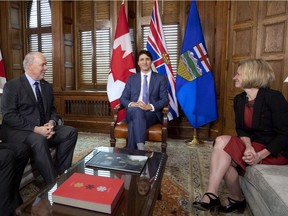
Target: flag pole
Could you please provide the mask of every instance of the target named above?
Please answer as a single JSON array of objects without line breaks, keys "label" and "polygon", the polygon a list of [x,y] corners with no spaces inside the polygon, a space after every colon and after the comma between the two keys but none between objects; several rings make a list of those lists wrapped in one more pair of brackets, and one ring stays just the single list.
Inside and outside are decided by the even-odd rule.
[{"label": "flag pole", "polygon": [[202,144],[203,142],[198,140],[197,135],[197,130],[198,129],[194,128],[193,133],[193,139],[190,141],[186,141],[186,143],[188,146],[199,145],[197,144]]}]

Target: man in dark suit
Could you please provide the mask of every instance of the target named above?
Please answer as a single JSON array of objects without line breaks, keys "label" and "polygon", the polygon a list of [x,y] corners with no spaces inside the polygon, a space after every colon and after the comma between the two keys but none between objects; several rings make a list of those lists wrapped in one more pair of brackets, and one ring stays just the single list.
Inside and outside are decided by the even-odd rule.
[{"label": "man in dark suit", "polygon": [[21,204],[23,203],[19,190],[20,183],[22,178],[23,172],[28,161],[30,154],[29,147],[24,144],[4,143],[0,143],[0,216],[9,216],[13,215],[14,210]]},{"label": "man in dark suit", "polygon": [[162,111],[163,107],[168,105],[169,101],[167,89],[167,81],[166,77],[151,70],[152,60],[152,56],[150,52],[145,50],[141,50],[138,55],[138,65],[140,68],[140,72],[136,73],[136,74],[129,77],[124,89],[120,98],[120,102],[126,109],[126,120],[128,124],[128,148],[133,149],[138,149],[143,150],[146,137],[146,129],[152,125],[158,123],[162,123],[162,118],[163,116]]},{"label": "man in dark suit", "polygon": [[[39,171],[42,176],[47,183],[51,182],[60,174],[70,167],[72,162],[73,154],[77,139],[78,134],[75,128],[57,124],[58,120],[53,102],[54,102],[53,90],[52,85],[43,79],[47,68],[47,63],[45,57],[39,52],[31,52],[26,55],[23,62],[25,73],[18,78],[9,81],[4,85],[2,100],[2,107],[3,119],[2,128],[5,141],[19,143],[25,143],[31,148],[32,156]],[[54,146],[57,148],[56,159],[55,165],[52,159],[49,148]]]}]

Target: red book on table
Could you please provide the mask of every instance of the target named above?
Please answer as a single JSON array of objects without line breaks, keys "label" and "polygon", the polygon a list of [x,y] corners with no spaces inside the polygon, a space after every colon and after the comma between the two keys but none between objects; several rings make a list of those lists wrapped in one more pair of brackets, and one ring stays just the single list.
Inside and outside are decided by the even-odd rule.
[{"label": "red book on table", "polygon": [[79,173],[74,173],[61,185],[52,193],[52,198],[53,202],[96,211],[112,214],[112,213],[120,198],[124,189],[124,181],[120,179],[98,176],[91,175]]}]

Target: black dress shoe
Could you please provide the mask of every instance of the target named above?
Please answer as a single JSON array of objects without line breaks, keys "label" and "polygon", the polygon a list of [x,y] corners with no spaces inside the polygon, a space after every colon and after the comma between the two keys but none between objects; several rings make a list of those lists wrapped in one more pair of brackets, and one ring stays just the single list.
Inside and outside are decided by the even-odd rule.
[{"label": "black dress shoe", "polygon": [[204,194],[203,197],[206,195],[210,200],[210,202],[208,203],[200,201],[198,202],[193,202],[192,207],[202,211],[206,211],[210,210],[212,212],[218,212],[218,210],[220,206],[220,201],[219,197],[212,193],[211,193],[208,192]]},{"label": "black dress shoe", "polygon": [[232,212],[243,213],[245,209],[246,205],[246,199],[245,199],[242,201],[238,201],[233,199],[229,197],[228,198],[229,204],[225,206],[221,206],[220,209],[221,212],[223,212],[227,213]]}]

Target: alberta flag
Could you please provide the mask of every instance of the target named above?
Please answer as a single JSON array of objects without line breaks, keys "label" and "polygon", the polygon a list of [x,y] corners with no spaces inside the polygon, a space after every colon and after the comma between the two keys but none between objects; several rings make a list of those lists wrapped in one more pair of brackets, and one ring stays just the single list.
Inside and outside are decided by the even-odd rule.
[{"label": "alberta flag", "polygon": [[[120,7],[119,15],[118,17],[116,31],[114,41],[110,67],[110,71],[108,77],[107,88],[108,98],[113,109],[116,106],[120,103],[119,99],[121,95],[129,76],[136,73],[134,62],[134,57],[133,57],[131,41],[128,26],[128,24],[125,12],[124,1],[123,1]],[[118,121],[124,120],[125,116],[125,111],[124,109],[119,112],[118,117]]]},{"label": "alberta flag", "polygon": [[3,62],[1,50],[0,51],[0,93],[3,93],[3,89],[4,85],[6,82],[6,78],[4,66],[4,62]]},{"label": "alberta flag", "polygon": [[218,117],[216,98],[214,80],[203,35],[199,16],[195,0],[192,0],[189,13],[180,57],[176,79],[176,93],[178,101],[191,125],[195,128],[199,128],[199,127],[217,119]]},{"label": "alberta flag", "polygon": [[150,31],[148,37],[147,46],[147,50],[152,54],[153,60],[153,64],[156,69],[158,73],[167,76],[168,80],[168,94],[170,102],[169,103],[169,108],[168,119],[171,120],[179,116],[178,111],[178,106],[176,97],[175,86],[175,81],[169,56],[167,49],[164,35],[162,27],[162,23],[161,18],[159,13],[158,2],[159,1],[155,0],[150,23]]}]

